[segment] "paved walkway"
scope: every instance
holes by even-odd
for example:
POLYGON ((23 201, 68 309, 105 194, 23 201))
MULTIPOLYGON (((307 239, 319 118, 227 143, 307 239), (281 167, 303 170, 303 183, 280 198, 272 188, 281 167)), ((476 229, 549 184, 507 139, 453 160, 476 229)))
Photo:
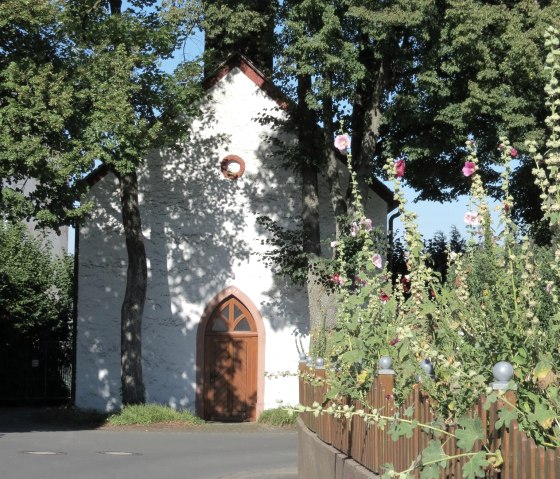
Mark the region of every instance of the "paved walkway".
POLYGON ((0 479, 211 479, 297 479, 297 436, 295 430, 272 429, 250 424, 211 424, 191 429, 163 428, 146 430, 141 428, 77 430, 37 419, 37 410, 12 410, 0 408, 0 479))

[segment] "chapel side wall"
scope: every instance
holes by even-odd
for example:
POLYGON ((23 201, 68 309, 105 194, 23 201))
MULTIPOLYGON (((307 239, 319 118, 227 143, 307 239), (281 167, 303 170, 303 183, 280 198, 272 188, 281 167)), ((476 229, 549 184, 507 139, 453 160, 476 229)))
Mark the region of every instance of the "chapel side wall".
POLYGON ((89 220, 79 229, 80 240, 78 279, 78 307, 76 349, 76 394, 75 403, 78 408, 112 411, 120 408, 120 313, 126 278, 126 254, 120 217, 117 178, 109 174, 92 188, 91 194, 96 206, 89 220))

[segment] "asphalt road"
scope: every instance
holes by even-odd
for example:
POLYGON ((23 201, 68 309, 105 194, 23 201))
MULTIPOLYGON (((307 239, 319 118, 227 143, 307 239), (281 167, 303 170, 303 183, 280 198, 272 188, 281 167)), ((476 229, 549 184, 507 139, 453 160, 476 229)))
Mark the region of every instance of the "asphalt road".
POLYGON ((253 425, 210 425, 192 430, 153 430, 131 429, 57 430, 57 426, 40 427, 13 419, 2 421, 2 411, 0 411, 0 479, 223 479, 297 479, 297 436, 294 430, 269 430, 253 425))

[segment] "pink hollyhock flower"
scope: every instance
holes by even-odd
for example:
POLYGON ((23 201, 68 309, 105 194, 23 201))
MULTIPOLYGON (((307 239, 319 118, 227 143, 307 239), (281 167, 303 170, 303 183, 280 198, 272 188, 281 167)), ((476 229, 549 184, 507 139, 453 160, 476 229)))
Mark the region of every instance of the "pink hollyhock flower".
POLYGON ((338 284, 344 287, 345 281, 342 277, 341 278, 339 273, 334 273, 332 279, 335 284, 338 284))
POLYGON ((464 166, 462 170, 464 176, 468 177, 475 173, 476 169, 476 164, 473 162, 466 161, 464 166))
POLYGON ((405 170, 405 162, 402 158, 395 163, 396 175, 399 178, 404 176, 405 170))
POLYGON ((479 224, 479 220, 478 213, 469 211, 465 213, 464 217, 464 221, 467 225, 472 226, 478 226, 479 224))
POLYGON ((379 269, 383 268, 382 267, 382 258, 380 254, 374 254, 372 257, 372 261, 374 265, 375 266, 379 269))
POLYGON ((330 244, 331 249, 332 248, 335 248, 338 244, 338 242, 336 241, 332 241, 330 244))
POLYGON ((355 222, 353 222, 351 228, 351 235, 352 237, 356 237, 358 233, 359 229, 358 224, 355 222))
POLYGON ((545 289, 545 291, 549 294, 550 294, 552 290, 552 286, 553 286, 551 282, 547 282, 545 289))
POLYGON ((500 145, 498 147, 499 150, 503 150, 505 147, 506 146, 502 143, 500 143, 500 145))
POLYGON ((341 153, 346 154, 351 145, 351 140, 348 134, 343 134, 335 137, 334 145, 341 153))
POLYGON ((380 300, 384 303, 388 302, 389 301, 389 297, 386 293, 382 291, 379 297, 380 300))
POLYGON ((366 231, 368 231, 368 232, 372 230, 373 224, 371 219, 365 218, 360 221, 360 225, 363 226, 366 231))
POLYGON ((518 153, 516 149, 512 147, 510 150, 510 155, 512 158, 516 157, 518 153))
POLYGON ((408 293, 410 289, 411 283, 411 282, 408 275, 403 275, 401 278, 401 285, 404 293, 408 293))

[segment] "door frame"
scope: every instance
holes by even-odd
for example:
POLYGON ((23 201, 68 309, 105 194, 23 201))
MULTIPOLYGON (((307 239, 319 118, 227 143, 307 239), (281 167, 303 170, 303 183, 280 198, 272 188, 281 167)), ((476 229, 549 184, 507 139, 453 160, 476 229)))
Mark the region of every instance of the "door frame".
POLYGON ((203 417, 204 413, 204 392, 205 386, 204 382, 205 338, 206 326, 213 313, 220 303, 232 295, 245 306, 254 319, 257 333, 257 385, 256 420, 264 409, 265 339, 265 331, 263 319, 258 309, 246 294, 233 285, 215 295, 205 308, 197 328, 196 349, 196 412, 199 417, 203 417))

